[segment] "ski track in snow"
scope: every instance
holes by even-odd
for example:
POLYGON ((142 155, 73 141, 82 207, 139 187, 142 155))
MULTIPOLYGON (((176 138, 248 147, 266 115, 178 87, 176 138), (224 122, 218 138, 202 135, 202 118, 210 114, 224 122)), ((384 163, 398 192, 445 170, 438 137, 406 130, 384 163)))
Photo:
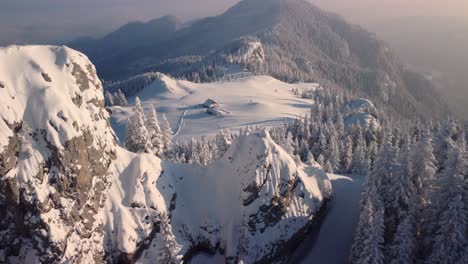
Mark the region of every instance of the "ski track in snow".
POLYGON ((349 177, 334 175, 329 175, 333 188, 333 200, 329 202, 326 214, 320 226, 320 230, 316 230, 304 240, 293 255, 290 263, 298 263, 307 264, 311 263, 318 264, 341 264, 348 263, 355 230, 359 219, 359 204, 364 181, 364 177, 360 176, 355 176, 349 177))
POLYGON ((174 133, 174 137, 176 137, 180 132, 183 125, 184 119, 186 115, 189 110, 185 110, 181 116, 178 127, 177 131, 174 133))

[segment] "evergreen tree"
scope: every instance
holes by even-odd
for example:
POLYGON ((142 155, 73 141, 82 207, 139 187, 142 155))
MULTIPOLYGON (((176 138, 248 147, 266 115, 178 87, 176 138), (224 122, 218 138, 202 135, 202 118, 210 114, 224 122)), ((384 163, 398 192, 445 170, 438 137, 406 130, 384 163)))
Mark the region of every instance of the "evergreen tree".
POLYGON ((331 164, 330 160, 327 160, 325 164, 324 169, 327 173, 334 173, 332 163, 331 164))
POLYGON ((147 124, 146 124, 153 148, 153 152, 156 156, 161 157, 162 157, 163 152, 164 148, 162 133, 157 116, 157 114, 153 105, 150 105, 149 110, 149 112, 147 120, 147 124))
POLYGON ((140 100, 136 97, 134 113, 127 121, 127 125, 126 130, 127 131, 125 144, 128 150, 138 153, 147 152, 145 153, 150 153, 152 149, 151 140, 150 136, 146 127, 145 117, 142 109, 140 100))
POLYGON ((325 163, 324 156, 321 154, 320 154, 317 160, 317 163, 321 166, 323 167, 321 168, 325 168, 325 163))
POLYGON ((108 106, 113 106, 115 103, 114 97, 110 92, 106 90, 105 95, 105 105, 108 106))
POLYGON ((365 175, 368 171, 368 162, 366 158, 364 147, 362 144, 358 143, 354 151, 353 156, 351 168, 352 173, 358 175, 365 175))
POLYGON ((221 130, 220 133, 219 132, 216 136, 215 142, 216 141, 217 152, 216 157, 219 158, 223 156, 227 151, 231 144, 231 135, 229 130, 223 131, 225 130, 221 130))
POLYGON ((116 93, 114 95, 114 103, 121 106, 125 106, 128 105, 127 99, 126 98, 122 91, 119 88, 116 93))
POLYGON ((345 140, 341 142, 341 150, 340 167, 340 171, 343 173, 349 173, 351 168, 353 157, 353 145, 350 136, 346 136, 345 140))
POLYGON ((448 159, 443 170, 437 180, 437 186, 434 195, 435 206, 434 213, 437 217, 437 221, 433 223, 434 228, 430 229, 435 233, 435 238, 432 244, 432 253, 428 259, 428 263, 461 263, 464 257, 464 251, 468 245, 467 230, 468 223, 467 218, 467 206, 464 202, 465 188, 466 183, 464 177, 468 168, 468 162, 464 156, 464 153, 456 146, 451 146, 448 155, 448 159))
POLYGON ((169 151, 171 150, 173 145, 172 141, 173 137, 173 133, 169 123, 164 113, 162 116, 162 124, 161 128, 162 134, 162 141, 164 145, 164 149, 165 151, 169 151))
POLYGON ((390 247, 390 264, 411 264, 415 262, 416 243, 415 238, 415 234, 413 222, 410 217, 406 217, 398 226, 395 236, 394 240, 390 247))

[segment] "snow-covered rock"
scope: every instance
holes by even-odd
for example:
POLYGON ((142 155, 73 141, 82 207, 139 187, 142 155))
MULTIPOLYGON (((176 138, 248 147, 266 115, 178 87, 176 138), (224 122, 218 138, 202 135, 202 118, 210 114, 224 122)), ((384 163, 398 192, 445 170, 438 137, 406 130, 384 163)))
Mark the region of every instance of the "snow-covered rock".
MULTIPOLYGON (((163 164, 163 172, 157 181, 158 188, 166 199, 171 220, 172 229, 183 255, 195 248, 201 248, 210 251, 221 249, 228 263, 255 263, 259 261, 269 261, 283 250, 283 246, 312 221, 324 202, 331 194, 331 186, 326 174, 317 164, 299 165, 280 147, 270 137, 267 131, 248 136, 241 136, 235 140, 224 157, 205 167, 201 167, 193 165, 163 164)), ((143 254, 142 262, 151 263, 155 260, 150 246, 143 254)))
POLYGON ((28 262, 26 258, 41 262, 74 260, 81 262, 88 262, 102 259, 105 255, 101 242, 103 238, 102 222, 97 213, 104 204, 107 185, 107 170, 115 155, 116 146, 112 129, 109 124, 109 116, 104 107, 102 87, 92 63, 82 54, 65 47, 37 46, 10 46, 0 49, 0 78, 4 88, 0 89, 0 212, 0 247, 7 262, 28 262))
MULTIPOLYGON (((282 251, 284 246, 296 235, 304 231, 331 192, 330 183, 324 171, 316 164, 298 164, 264 132, 237 138, 224 157, 205 167, 167 163, 152 155, 131 153, 117 145, 104 104, 103 91, 93 65, 84 55, 65 47, 40 46, 10 47, 0 49, 0 215, 0 262, 19 263, 57 262, 62 263, 88 263, 117 262, 166 263, 167 257, 178 262, 188 257, 199 247, 209 250, 222 249, 227 262, 251 263, 269 260, 282 251)), ((179 90, 164 90, 165 93, 173 93, 179 90)))
POLYGON ((342 109, 341 109, 345 124, 346 127, 351 127, 355 125, 358 125, 362 127, 368 127, 372 124, 378 126, 378 113, 377 109, 372 102, 366 99, 358 98, 360 99, 354 99, 345 104, 342 109))

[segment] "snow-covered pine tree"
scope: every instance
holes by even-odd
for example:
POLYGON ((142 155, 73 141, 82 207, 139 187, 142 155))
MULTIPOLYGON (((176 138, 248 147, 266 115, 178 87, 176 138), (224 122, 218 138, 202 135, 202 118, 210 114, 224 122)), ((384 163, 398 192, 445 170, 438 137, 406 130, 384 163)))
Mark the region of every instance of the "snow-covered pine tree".
POLYGON ((387 193, 387 197, 389 197, 389 202, 386 206, 385 222, 386 234, 386 239, 388 240, 390 249, 386 257, 390 261, 395 261, 396 259, 407 258, 405 250, 412 251, 411 259, 414 259, 414 242, 404 241, 411 244, 412 249, 402 249, 403 245, 400 245, 402 239, 410 239, 414 241, 416 237, 416 233, 413 228, 416 221, 416 206, 415 202, 416 192, 412 176, 412 161, 410 152, 411 150, 411 141, 409 136, 405 136, 403 145, 402 145, 398 159, 398 163, 394 166, 392 171, 391 186, 392 191, 387 193), (410 232, 412 233, 400 234, 400 228, 405 228, 405 232, 410 232), (402 223, 407 220, 409 223, 402 223))
POLYGON ((412 176, 413 163, 411 155, 411 141, 409 136, 406 136, 398 157, 398 162, 393 169, 392 186, 392 192, 388 193, 390 203, 386 209, 389 213, 386 216, 391 216, 392 220, 388 219, 386 227, 388 231, 392 234, 396 231, 398 224, 404 219, 410 219, 414 221, 416 206, 415 202, 416 192, 412 176))
POLYGON ((368 163, 366 159, 366 155, 363 144, 358 143, 357 145, 356 143, 356 147, 354 150, 351 168, 351 172, 356 175, 366 175, 368 172, 368 163))
POLYGON ((151 140, 150 136, 146 127, 145 116, 139 99, 137 96, 135 103, 134 113, 127 122, 127 131, 126 140, 125 144, 128 150, 138 153, 151 153, 152 147, 151 140))
POLYGON ((295 151, 294 150, 293 144, 294 144, 293 140, 293 136, 291 132, 288 132, 286 138, 283 138, 285 139, 281 141, 279 145, 290 155, 293 156, 295 151))
POLYGON ((351 140, 351 138, 348 134, 344 140, 345 141, 341 141, 340 154, 340 172, 345 173, 349 173, 351 168, 353 157, 353 144, 351 140))
POLYGON ((413 220, 406 216, 398 226, 393 243, 390 245, 389 254, 390 259, 389 264, 413 264, 415 261, 416 246, 414 225, 413 220))
POLYGON ((156 235, 154 240, 158 242, 156 243, 154 251, 156 252, 155 259, 147 259, 155 263, 176 264, 181 263, 182 259, 177 255, 181 248, 177 243, 174 235, 172 232, 171 227, 169 223, 169 219, 164 213, 160 218, 159 227, 159 231, 156 235))
POLYGON ((163 137, 163 136, 159 123, 157 116, 157 113, 153 105, 150 105, 149 110, 148 116, 146 122, 147 129, 150 137, 153 148, 152 149, 153 154, 161 158, 164 150, 163 137))
POLYGON ((172 149, 173 143, 172 144, 173 136, 173 132, 167 119, 165 115, 166 114, 162 114, 162 123, 161 127, 162 135, 162 140, 164 145, 164 149, 165 151, 169 151, 172 149))
POLYGON ((230 131, 228 130, 221 130, 216 136, 215 142, 216 142, 217 151, 216 156, 218 158, 222 157, 227 151, 231 144, 231 140, 232 140, 230 131))
POLYGON ((331 162, 329 161, 331 160, 327 160, 325 163, 324 170, 328 173, 334 173, 333 168, 333 166, 331 162))
POLYGON ((317 160, 317 163, 321 166, 323 167, 321 168, 325 168, 325 164, 326 166, 324 156, 321 154, 320 154, 317 160))
POLYGON ((465 175, 468 170, 468 162, 463 152, 460 148, 449 143, 448 159, 436 183, 437 187, 434 193, 434 201, 436 206, 434 209, 434 215, 437 216, 436 221, 432 223, 433 225, 432 231, 436 233, 432 245, 431 254, 427 260, 429 264, 459 263, 463 263, 465 257, 464 253, 468 245, 467 228, 468 224, 467 213, 468 208, 464 202, 465 188, 465 175))
POLYGON ((111 106, 115 105, 115 102, 114 97, 110 92, 106 90, 105 95, 105 105, 107 106, 111 106))
POLYGON ((120 106, 124 106, 128 105, 127 99, 126 98, 122 91, 119 88, 116 93, 114 95, 114 102, 115 104, 120 106))
POLYGON ((418 237, 418 241, 422 241, 425 235, 424 234, 429 232, 428 228, 428 219, 431 213, 428 206, 429 200, 429 193, 433 188, 433 184, 437 170, 436 161, 434 154, 431 131, 426 128, 417 146, 413 147, 411 156, 413 161, 413 183, 415 187, 416 197, 416 225, 418 237))
POLYGON ((367 177, 366 186, 363 196, 360 218, 354 239, 354 242, 352 246, 350 261, 353 264, 367 264, 369 263, 384 264, 384 232, 383 209, 381 209, 381 203, 375 187, 374 179, 367 177))
POLYGON ((377 264, 384 264, 384 233, 385 229, 384 222, 384 209, 376 209, 375 213, 372 219, 371 224, 369 235, 365 241, 364 239, 364 246, 363 250, 360 255, 359 261, 356 262, 356 264, 370 264, 368 263, 377 264))

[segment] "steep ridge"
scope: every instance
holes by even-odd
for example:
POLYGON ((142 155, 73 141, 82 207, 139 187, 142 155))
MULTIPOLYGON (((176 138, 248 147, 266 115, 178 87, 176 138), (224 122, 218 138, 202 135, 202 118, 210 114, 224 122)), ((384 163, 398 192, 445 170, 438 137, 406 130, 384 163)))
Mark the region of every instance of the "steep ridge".
POLYGON ((177 261, 189 258, 196 250, 223 251, 228 263, 269 261, 282 252, 308 229, 317 212, 331 195, 330 183, 324 171, 316 164, 298 164, 270 138, 268 131, 237 138, 224 157, 205 167, 167 163, 152 155, 130 153, 116 144, 114 134, 109 125, 109 116, 103 105, 103 91, 93 65, 83 54, 64 47, 38 46, 11 46, 0 50, 0 99, 0 213, 4 216, 0 220, 0 262, 17 263, 106 263, 166 263, 168 255, 177 261))

